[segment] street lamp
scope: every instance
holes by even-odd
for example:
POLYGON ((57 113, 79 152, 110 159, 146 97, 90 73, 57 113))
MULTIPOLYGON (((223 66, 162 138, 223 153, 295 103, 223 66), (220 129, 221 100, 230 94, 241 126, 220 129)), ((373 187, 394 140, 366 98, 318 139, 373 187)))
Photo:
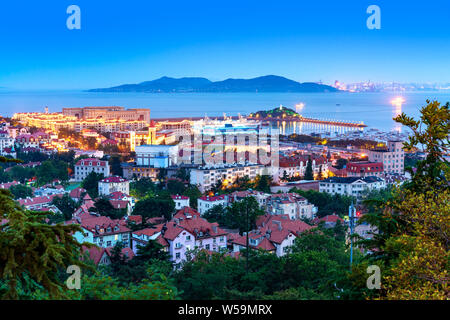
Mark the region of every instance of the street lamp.
MULTIPOLYGON (((245 204, 246 210, 246 230, 247 228, 246 237, 246 273, 248 276, 249 264, 248 266, 249 262, 249 216, 248 201, 246 201, 246 206, 245 204)), ((252 189, 248 189, 248 191, 252 192, 252 189)))
POLYGON ((356 216, 355 218, 356 209, 352 201, 351 205, 349 207, 349 215, 350 233, 350 240, 351 244, 350 249, 350 271, 352 267, 353 257, 353 237, 354 227, 356 216))

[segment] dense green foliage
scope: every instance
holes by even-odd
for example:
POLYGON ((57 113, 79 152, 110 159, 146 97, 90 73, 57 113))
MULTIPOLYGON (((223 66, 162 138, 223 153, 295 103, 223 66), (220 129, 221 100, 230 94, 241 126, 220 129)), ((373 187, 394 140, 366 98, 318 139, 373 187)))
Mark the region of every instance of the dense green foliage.
POLYGON ((246 197, 241 201, 235 202, 230 206, 225 208, 221 205, 215 206, 207 211, 203 216, 206 219, 211 222, 218 222, 219 225, 230 229, 238 229, 241 234, 246 231, 256 229, 256 220, 259 216, 264 214, 264 210, 260 209, 258 203, 254 197, 246 197))
POLYGON ((91 198, 93 199, 97 198, 99 194, 98 191, 98 182, 104 178, 104 175, 101 173, 97 173, 93 171, 91 171, 81 183, 81 187, 85 189, 91 198))
POLYGON ((14 185, 10 187, 10 191, 14 197, 14 199, 23 199, 28 197, 32 197, 33 193, 33 189, 23 184, 17 184, 19 185, 14 185))
POLYGON ((293 188, 294 189, 289 190, 298 194, 304 197, 311 203, 318 207, 318 212, 317 214, 319 218, 327 215, 334 214, 341 216, 347 215, 350 204, 354 201, 353 197, 344 196, 337 194, 332 195, 327 193, 310 190, 306 191, 293 188))
POLYGON ((195 258, 185 263, 182 269, 174 275, 177 285, 184 299, 325 299, 336 299, 340 291, 334 286, 338 281, 346 283, 348 271, 348 254, 345 242, 334 234, 333 229, 323 229, 319 231, 307 233, 297 239, 292 251, 281 258, 273 254, 260 251, 251 251, 249 258, 249 273, 246 272, 246 263, 245 258, 238 259, 217 253, 210 255, 201 251, 195 258))

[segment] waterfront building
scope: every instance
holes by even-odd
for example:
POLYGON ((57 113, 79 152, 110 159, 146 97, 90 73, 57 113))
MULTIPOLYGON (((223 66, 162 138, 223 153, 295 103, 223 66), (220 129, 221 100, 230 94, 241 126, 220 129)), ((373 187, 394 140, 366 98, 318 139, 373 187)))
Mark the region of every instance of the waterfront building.
POLYGON ((65 129, 77 132, 81 132, 86 129, 96 130, 98 132, 136 131, 140 130, 149 126, 149 122, 145 120, 138 120, 119 118, 114 118, 84 119, 80 119, 74 116, 64 115, 61 113, 15 113, 13 119, 17 120, 23 124, 23 125, 35 127, 56 132, 65 129))
POLYGON ((118 119, 122 120, 131 121, 143 121, 149 123, 150 121, 150 109, 131 109, 125 110, 125 107, 115 106, 106 106, 102 107, 92 107, 70 108, 63 108, 62 115, 76 117, 77 119, 114 120, 118 119))

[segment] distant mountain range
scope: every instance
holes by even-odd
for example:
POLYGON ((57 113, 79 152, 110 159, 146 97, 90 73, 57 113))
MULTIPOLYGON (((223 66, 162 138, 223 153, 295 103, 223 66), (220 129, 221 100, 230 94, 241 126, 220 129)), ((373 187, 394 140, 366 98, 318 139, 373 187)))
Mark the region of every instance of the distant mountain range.
POLYGON ((197 77, 172 78, 168 77, 163 77, 155 80, 143 82, 138 84, 126 84, 114 87, 87 90, 90 92, 145 92, 152 93, 163 92, 167 93, 174 92, 334 92, 338 91, 336 88, 326 85, 309 82, 301 83, 280 76, 270 75, 249 79, 229 79, 222 81, 213 82, 205 78, 197 77))

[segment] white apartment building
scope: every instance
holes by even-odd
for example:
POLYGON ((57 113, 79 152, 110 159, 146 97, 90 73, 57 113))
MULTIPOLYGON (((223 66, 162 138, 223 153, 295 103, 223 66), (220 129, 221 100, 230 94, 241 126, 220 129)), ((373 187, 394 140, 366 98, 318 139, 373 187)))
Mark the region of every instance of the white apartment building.
POLYGON ((178 210, 179 210, 185 207, 189 207, 190 205, 190 198, 186 196, 182 195, 171 195, 171 197, 175 204, 175 209, 178 210))
POLYGON ((222 181, 222 183, 227 183, 235 181, 239 177, 248 176, 250 180, 254 179, 258 175, 263 175, 265 167, 263 165, 248 163, 243 164, 219 164, 199 167, 191 170, 190 177, 190 183, 197 186, 202 193, 212 188, 217 182, 222 181))
POLYGON ((110 175, 110 169, 109 165, 107 161, 102 161, 98 159, 94 158, 89 158, 87 159, 83 159, 78 161, 75 166, 75 180, 80 181, 84 180, 89 174, 90 172, 94 172, 102 174, 106 177, 110 175))
POLYGON ((267 200, 267 212, 272 215, 288 215, 290 220, 297 220, 303 218, 314 219, 317 212, 318 208, 308 202, 308 200, 301 196, 295 193, 284 193, 280 194, 272 194, 267 200))
POLYGON ((198 204, 198 212, 202 215, 212 208, 219 205, 226 207, 228 204, 228 197, 225 195, 220 195, 218 196, 205 196, 198 198, 197 202, 198 204))
POLYGON ((98 186, 99 196, 105 195, 109 195, 114 192, 121 192, 128 195, 129 193, 129 181, 121 177, 117 176, 112 176, 103 179, 99 181, 98 186))
POLYGON ((360 199, 364 192, 368 190, 370 191, 376 189, 382 189, 386 187, 386 183, 385 180, 379 177, 371 176, 366 177, 333 177, 320 181, 319 186, 319 191, 328 193, 333 194, 337 194, 349 196, 353 196, 360 199))
POLYGON ((404 157, 403 142, 398 140, 391 140, 387 142, 387 149, 373 150, 367 150, 370 163, 371 162, 379 162, 383 163, 384 171, 386 173, 393 173, 404 174, 404 157))

